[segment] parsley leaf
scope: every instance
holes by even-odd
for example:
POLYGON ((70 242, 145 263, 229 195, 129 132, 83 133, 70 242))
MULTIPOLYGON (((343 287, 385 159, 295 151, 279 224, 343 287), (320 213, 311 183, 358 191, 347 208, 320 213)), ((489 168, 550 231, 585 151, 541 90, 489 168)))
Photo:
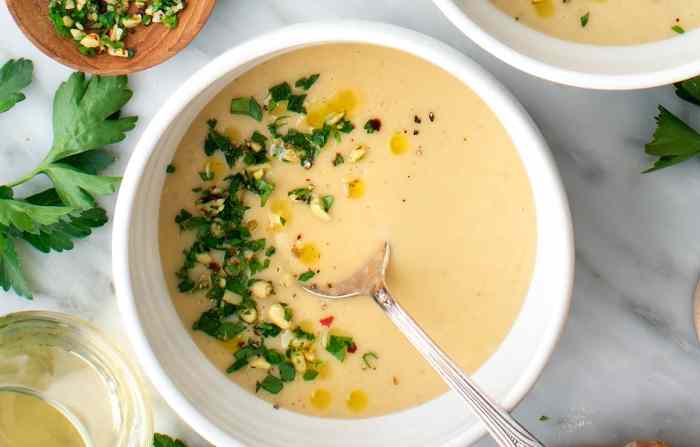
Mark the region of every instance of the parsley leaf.
POLYGON ((0 232, 0 288, 7 291, 12 287, 18 295, 32 299, 32 294, 22 270, 21 263, 15 249, 13 240, 0 232))
POLYGON ((700 106, 700 77, 696 77, 688 80, 684 81, 674 84, 675 88, 676 95, 682 99, 696 105, 700 106))
POLYGON ((653 136, 653 140, 644 147, 647 154, 659 157, 652 167, 644 171, 644 173, 652 172, 678 164, 700 154, 700 134, 662 106, 659 106, 659 114, 656 119, 657 123, 657 128, 653 136))
POLYGON ((58 89, 54 97, 53 117, 54 139, 51 150, 42 164, 44 166, 73 155, 95 149, 122 141, 126 137, 126 133, 135 127, 137 117, 113 118, 121 110, 134 94, 129 88, 126 76, 108 77, 92 76, 88 81, 83 73, 73 73, 58 89))
POLYGON ((298 276, 298 280, 301 282, 305 282, 309 280, 315 276, 315 272, 311 270, 309 270, 303 273, 298 276))
POLYGON ((327 343, 326 347, 326 351, 330 353, 340 361, 344 361, 349 348, 354 344, 352 337, 339 336, 335 335, 331 335, 327 343))
POLYGON ((10 60, 3 65, 0 69, 0 113, 6 112, 10 109, 17 103, 25 99, 25 95, 20 92, 32 82, 33 64, 30 60, 24 59, 10 60))
POLYGON ((309 90, 314 83, 319 79, 320 75, 321 74, 314 74, 307 77, 305 77, 300 79, 296 81, 295 86, 295 87, 300 88, 304 90, 309 90))
POLYGON ((278 394, 282 389, 284 385, 281 379, 274 376, 269 373, 263 380, 262 382, 258 382, 256 386, 256 391, 262 389, 272 394, 278 394))
POLYGON ((588 25, 590 18, 590 12, 587 12, 587 13, 580 17, 580 21, 581 27, 585 27, 588 25))
POLYGON ((247 98, 236 98, 232 99, 230 107, 230 113, 249 116, 259 122, 262 121, 262 117, 263 113, 262 108, 253 96, 247 98))
POLYGON ((280 377, 283 382, 293 382, 296 376, 296 371, 292 363, 286 361, 279 364, 278 367, 280 373, 280 377))
POLYGON ((153 441, 153 447, 187 447, 185 443, 178 439, 174 439, 168 436, 163 434, 155 433, 153 441))

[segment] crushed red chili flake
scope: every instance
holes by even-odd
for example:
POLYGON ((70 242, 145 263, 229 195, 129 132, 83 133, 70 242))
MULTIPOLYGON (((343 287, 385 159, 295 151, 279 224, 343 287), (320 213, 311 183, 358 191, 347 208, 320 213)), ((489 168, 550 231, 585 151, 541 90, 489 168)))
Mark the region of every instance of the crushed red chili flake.
POLYGON ((329 316, 319 320, 322 326, 330 327, 334 319, 334 316, 329 316))
POLYGON ((352 344, 347 348, 347 352, 350 353, 355 353, 357 350, 358 349, 356 344, 353 341, 352 344))
POLYGON ((209 265, 209 269, 210 269, 215 272, 216 272, 220 271, 221 267, 219 264, 215 262, 211 262, 209 265))

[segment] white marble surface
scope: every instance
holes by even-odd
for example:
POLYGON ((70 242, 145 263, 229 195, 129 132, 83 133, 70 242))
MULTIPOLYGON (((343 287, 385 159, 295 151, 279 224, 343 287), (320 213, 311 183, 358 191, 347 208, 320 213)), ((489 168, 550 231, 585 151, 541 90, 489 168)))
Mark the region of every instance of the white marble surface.
MULTIPOLYGON (((518 72, 477 48, 454 28, 428 0, 220 0, 209 23, 194 43, 175 59, 130 79, 136 93, 127 110, 140 116, 140 125, 124 143, 115 148, 121 158, 111 171, 121 174, 135 142, 151 117, 175 87, 206 62, 245 39, 290 23, 321 19, 354 18, 391 22, 437 37, 476 59, 512 90, 534 117, 551 145, 570 197, 576 230, 577 254, 576 283, 571 316, 556 352, 536 386, 514 413, 550 446, 619 446, 631 438, 663 438, 677 447, 700 445, 700 346, 692 335, 691 296, 700 268, 700 164, 696 161, 648 177, 638 174, 649 162, 641 148, 651 134, 656 106, 660 103, 700 125, 700 113, 674 98, 670 88, 624 93, 586 91, 555 85, 518 72), (547 414, 548 422, 537 420, 547 414)), ((37 298, 31 302, 0 292, 0 314, 23 309, 57 309, 85 317, 105 329, 129 349, 120 331, 120 322, 111 281, 110 228, 106 226, 72 252, 45 256, 21 247, 37 298)), ((27 57, 35 61, 35 79, 26 101, 0 119, 0 185, 35 166, 51 143, 50 104, 52 93, 69 72, 33 48, 16 28, 3 1, 0 5, 0 61, 13 57, 27 57)), ((158 430, 178 435, 196 447, 207 445, 168 409, 155 393, 158 430)), ((101 201, 112 212, 115 198, 101 201)), ((491 440, 482 440, 478 446, 494 446, 491 440)))

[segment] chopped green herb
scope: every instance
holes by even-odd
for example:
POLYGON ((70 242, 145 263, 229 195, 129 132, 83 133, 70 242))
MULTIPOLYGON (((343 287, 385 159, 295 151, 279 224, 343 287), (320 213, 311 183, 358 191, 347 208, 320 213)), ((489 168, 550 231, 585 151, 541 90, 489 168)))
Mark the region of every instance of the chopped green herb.
POLYGON ((333 160, 333 166, 337 166, 336 167, 344 163, 345 161, 343 155, 337 152, 333 160))
POLYGON ((166 168, 166 172, 167 174, 171 174, 176 172, 176 167, 172 164, 168 164, 166 168))
POLYGON ((236 98, 232 99, 230 109, 230 113, 233 114, 245 115, 250 117, 259 122, 262 121, 262 117, 263 113, 262 108, 258 102, 252 97, 245 98, 236 98))
POLYGON ((274 324, 270 323, 261 323, 255 326, 256 333, 257 332, 264 337, 275 337, 279 335, 281 331, 280 327, 274 324))
POLYGON ((587 12, 587 13, 580 17, 580 21, 581 27, 586 27, 589 22, 590 16, 590 12, 587 12))
POLYGON ((187 447, 187 445, 182 441, 178 439, 174 439, 168 436, 163 434, 155 433, 153 440, 153 447, 187 447))
POLYGON ((256 386, 256 393, 259 389, 263 389, 271 394, 277 394, 283 389, 284 385, 281 379, 274 376, 269 373, 263 380, 262 382, 258 382, 256 386))
POLYGON ((296 371, 292 363, 288 362, 284 362, 277 365, 280 373, 280 377, 283 382, 291 382, 295 379, 296 375, 296 371))
POLYGON ((284 82, 270 88, 269 92, 271 100, 275 102, 280 102, 288 99, 292 95, 292 91, 291 87, 288 82, 284 82))
POLYGON ((372 370, 376 369, 376 365, 375 361, 379 359, 379 356, 374 352, 370 351, 362 355, 362 360, 364 364, 365 369, 372 369, 372 370))
POLYGON ((367 121, 364 126, 365 131, 369 134, 376 133, 374 132, 379 132, 381 128, 381 120, 375 118, 367 121))
POLYGON ((294 336, 299 339, 311 341, 315 341, 315 335, 305 331, 300 327, 296 327, 293 331, 294 336))
POLYGON ((543 415, 539 417, 539 421, 540 421, 544 422, 549 420, 549 417, 545 415, 543 415))
POLYGON ((305 282, 311 279, 315 276, 316 273, 314 271, 310 270, 307 271, 303 273, 298 276, 298 280, 301 282, 305 282))
POLYGON ((288 196, 292 201, 303 202, 308 204, 311 202, 313 195, 313 189, 310 187, 300 187, 289 191, 288 196))
POLYGON ((352 347, 354 343, 352 337, 348 337, 333 335, 331 335, 325 348, 327 352, 328 352, 338 359, 341 362, 345 360, 348 349, 352 347))
POLYGON ((288 99, 287 110, 293 112, 304 114, 307 113, 305 106, 304 108, 304 103, 307 95, 303 94, 301 95, 291 95, 288 99))
POLYGON ((282 363, 285 359, 284 355, 277 351, 270 349, 265 348, 264 357, 266 361, 272 365, 278 365, 282 363))
POLYGON ((674 25, 672 28, 673 31, 679 34, 684 34, 685 32, 684 28, 679 25, 674 25))
POLYGON ((324 211, 329 212, 332 207, 334 203, 334 197, 331 195, 326 195, 321 198, 321 201, 324 211))
POLYGON ((271 246, 266 250, 265 255, 269 257, 274 255, 276 251, 276 248, 273 246, 271 246))
POLYGON ((306 381, 312 381, 316 379, 319 374, 319 372, 315 370, 309 369, 308 369, 304 372, 303 376, 303 380, 306 381))
POLYGON ((295 86, 295 87, 300 88, 304 90, 309 90, 313 85, 319 78, 321 74, 313 74, 308 77, 302 78, 296 81, 295 86))

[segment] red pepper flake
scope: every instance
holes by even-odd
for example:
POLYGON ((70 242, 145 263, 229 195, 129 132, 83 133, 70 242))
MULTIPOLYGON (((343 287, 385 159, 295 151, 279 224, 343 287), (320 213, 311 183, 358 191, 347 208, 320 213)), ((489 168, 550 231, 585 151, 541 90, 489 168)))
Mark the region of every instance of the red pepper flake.
POLYGON ((210 269, 215 272, 219 272, 221 270, 221 266, 217 263, 215 262, 211 262, 209 265, 209 269, 210 269))
POLYGON ((320 320, 320 322, 323 326, 330 327, 334 319, 334 316, 329 316, 320 320))
POLYGON ((355 353, 357 350, 358 349, 356 344, 354 342, 347 348, 347 352, 350 353, 355 353))

